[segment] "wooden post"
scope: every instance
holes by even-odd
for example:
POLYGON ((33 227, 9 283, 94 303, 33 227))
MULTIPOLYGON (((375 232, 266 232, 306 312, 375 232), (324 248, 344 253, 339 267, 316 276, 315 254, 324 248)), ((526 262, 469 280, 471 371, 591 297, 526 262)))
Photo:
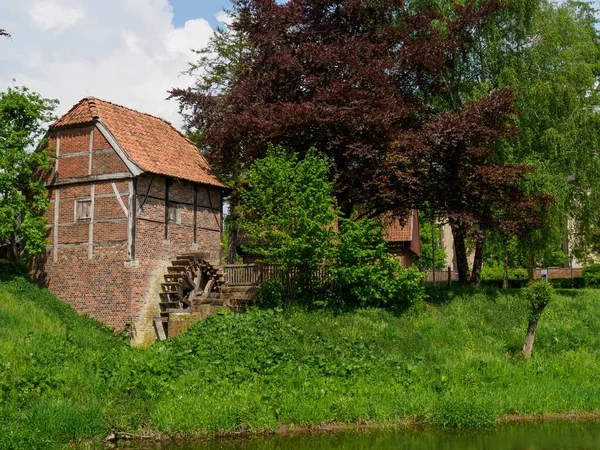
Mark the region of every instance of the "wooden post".
POLYGON ((168 231, 169 211, 169 187, 171 183, 171 181, 169 178, 165 178, 165 199, 164 222, 164 240, 168 240, 168 231))
POLYGON ((193 225, 193 240, 194 244, 197 244, 197 222, 198 192, 198 188, 197 184, 193 185, 194 194, 194 198, 193 225))
POLYGON ((434 223, 434 219, 432 215, 431 223, 431 227, 432 247, 432 261, 433 285, 435 286, 436 277, 435 250, 435 244, 434 223))
POLYGON ((57 263, 58 259, 58 254, 59 248, 58 250, 59 230, 59 217, 60 199, 60 188, 55 188, 55 199, 54 208, 55 206, 54 214, 53 243, 53 262, 57 263))
POLYGON ((448 287, 451 287, 452 285, 452 271, 450 266, 449 265, 447 269, 448 277, 448 287))
POLYGON ((93 246, 94 234, 95 202, 95 184, 91 184, 91 202, 90 209, 91 207, 90 215, 90 219, 88 233, 88 260, 93 260, 93 246))
POLYGON ((128 239, 129 243, 128 254, 128 260, 135 260, 135 251, 137 208, 137 179, 135 178, 130 181, 129 186, 128 230, 128 239))

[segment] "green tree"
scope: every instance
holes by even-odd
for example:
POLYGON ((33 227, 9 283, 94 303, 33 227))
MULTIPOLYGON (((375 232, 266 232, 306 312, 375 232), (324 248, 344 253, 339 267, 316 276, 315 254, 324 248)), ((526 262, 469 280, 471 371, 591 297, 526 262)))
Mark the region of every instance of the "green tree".
POLYGON ((539 280, 531 282, 523 291, 523 295, 529 306, 528 326, 522 353, 525 358, 530 358, 534 343, 538 322, 543 312, 551 301, 555 290, 549 282, 539 280))
POLYGON ((35 145, 39 143, 44 133, 45 124, 54 119, 53 113, 58 101, 46 99, 24 87, 16 87, 0 93, 0 241, 9 246, 9 258, 14 262, 39 254, 43 250, 46 243, 46 219, 41 216, 49 204, 48 196, 39 172, 50 169, 51 159, 47 152, 42 150, 34 151, 35 145))
POLYGON ((267 263, 278 263, 286 272, 297 271, 308 276, 324 265, 331 264, 334 258, 333 251, 337 211, 332 195, 333 191, 333 183, 326 180, 330 165, 313 149, 300 161, 297 154, 287 152, 280 147, 270 146, 266 157, 251 165, 241 185, 240 193, 239 224, 247 241, 244 247, 267 263))
POLYGON ((545 214, 548 224, 547 229, 538 229, 519 238, 521 251, 527 253, 525 260, 530 272, 537 264, 553 265, 567 260, 567 255, 574 253, 583 260, 589 253, 595 226, 599 223, 600 199, 600 180, 597 176, 600 166, 600 156, 597 150, 600 143, 600 117, 597 112, 600 104, 598 82, 600 47, 595 12, 590 3, 570 1, 562 3, 534 0, 522 2, 508 2, 508 7, 497 15, 495 25, 487 29, 471 59, 475 63, 464 69, 468 83, 463 83, 462 88, 467 97, 507 86, 516 88, 517 125, 521 131, 517 139, 503 146, 501 156, 504 161, 530 164, 538 169, 527 177, 527 191, 549 194, 556 202, 545 214), (562 247, 563 256, 557 255, 562 247), (570 233, 571 243, 566 239, 570 233))
POLYGON ((440 225, 436 222, 433 223, 425 217, 427 215, 419 213, 419 222, 421 246, 421 254, 416 258, 415 263, 421 270, 432 270, 432 262, 435 261, 435 270, 441 270, 446 268, 448 260, 445 247, 440 244, 442 237, 442 230, 440 225))
POLYGON ((345 303, 380 305, 406 304, 421 297, 419 282, 423 275, 415 268, 402 269, 400 259, 390 255, 383 237, 383 227, 379 221, 366 219, 357 220, 344 218, 333 197, 333 182, 329 181, 330 164, 312 148, 303 159, 278 147, 270 146, 265 158, 257 159, 249 168, 247 174, 241 182, 238 225, 246 239, 245 248, 265 262, 279 264, 284 274, 294 274, 290 298, 311 297, 316 273, 328 273, 335 292, 331 291, 327 295, 345 303))

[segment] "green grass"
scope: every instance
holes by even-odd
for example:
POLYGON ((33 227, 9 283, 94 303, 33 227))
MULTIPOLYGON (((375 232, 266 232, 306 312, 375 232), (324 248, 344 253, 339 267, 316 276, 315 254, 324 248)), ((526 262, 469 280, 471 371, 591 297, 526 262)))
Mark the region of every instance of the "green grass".
POLYGON ((144 349, 130 349, 126 342, 95 321, 81 316, 47 292, 20 277, 3 277, 0 286, 0 448, 53 448, 65 444, 94 446, 111 431, 199 434, 212 434, 243 430, 272 430, 283 424, 298 426, 338 422, 397 423, 406 420, 451 427, 479 427, 493 424, 496 418, 508 414, 545 414, 569 411, 586 412, 600 410, 600 290, 560 291, 541 319, 532 359, 525 361, 520 355, 526 328, 527 308, 518 291, 478 290, 431 291, 430 301, 399 313, 375 308, 336 312, 328 310, 253 310, 245 314, 213 316, 179 337, 144 349))

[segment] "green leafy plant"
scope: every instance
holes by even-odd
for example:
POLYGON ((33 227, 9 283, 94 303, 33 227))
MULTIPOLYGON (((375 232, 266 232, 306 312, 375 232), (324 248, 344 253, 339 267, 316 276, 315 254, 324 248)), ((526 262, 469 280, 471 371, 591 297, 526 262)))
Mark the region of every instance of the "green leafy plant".
POLYGON ((24 87, 16 87, 0 93, 0 242, 8 244, 10 260, 15 263, 23 259, 41 253, 46 244, 46 220, 41 214, 47 209, 49 202, 43 179, 38 174, 50 168, 51 158, 45 150, 33 151, 44 133, 45 124, 54 119, 53 113, 58 101, 46 99, 24 87))
POLYGON ((583 268, 582 273, 586 286, 591 287, 600 287, 600 264, 591 264, 583 268))
POLYGON ((381 223, 374 220, 351 220, 343 217, 333 198, 333 183, 326 178, 331 166, 314 148, 302 159, 280 147, 269 146, 267 157, 254 161, 240 190, 239 216, 238 223, 246 238, 245 248, 266 263, 278 264, 279 280, 262 287, 263 298, 270 304, 280 304, 284 299, 343 302, 363 305, 408 304, 421 298, 422 290, 419 283, 423 275, 417 270, 403 268, 399 259, 390 255, 385 242, 381 223))
POLYGON ((533 346, 539 319, 544 310, 552 300, 554 289, 552 285, 546 281, 538 280, 530 283, 527 287, 523 289, 523 296, 529 306, 528 327, 522 353, 527 358, 531 356, 533 346))

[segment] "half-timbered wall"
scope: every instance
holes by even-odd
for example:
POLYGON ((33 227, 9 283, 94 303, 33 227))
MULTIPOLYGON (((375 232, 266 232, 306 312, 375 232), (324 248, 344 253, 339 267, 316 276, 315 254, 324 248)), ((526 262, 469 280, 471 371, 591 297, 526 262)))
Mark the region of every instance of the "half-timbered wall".
POLYGON ((180 254, 198 251, 210 254, 216 259, 220 258, 221 244, 221 194, 220 190, 179 180, 173 180, 157 175, 143 174, 137 180, 137 209, 135 249, 135 257, 139 264, 132 287, 135 305, 137 341, 143 343, 153 339, 154 333, 151 319, 153 315, 158 315, 158 302, 161 277, 171 259, 180 254))
POLYGON ((160 283, 166 266, 178 254, 196 251, 208 252, 216 259, 220 258, 222 218, 220 189, 150 174, 134 177, 97 128, 90 125, 52 133, 49 141, 56 150, 57 156, 54 172, 49 176, 51 204, 47 212, 49 241, 45 258, 40 267, 41 280, 60 298, 69 303, 78 311, 119 329, 127 323, 133 323, 135 331, 134 342, 147 343, 153 339, 152 316, 157 313, 160 283))

